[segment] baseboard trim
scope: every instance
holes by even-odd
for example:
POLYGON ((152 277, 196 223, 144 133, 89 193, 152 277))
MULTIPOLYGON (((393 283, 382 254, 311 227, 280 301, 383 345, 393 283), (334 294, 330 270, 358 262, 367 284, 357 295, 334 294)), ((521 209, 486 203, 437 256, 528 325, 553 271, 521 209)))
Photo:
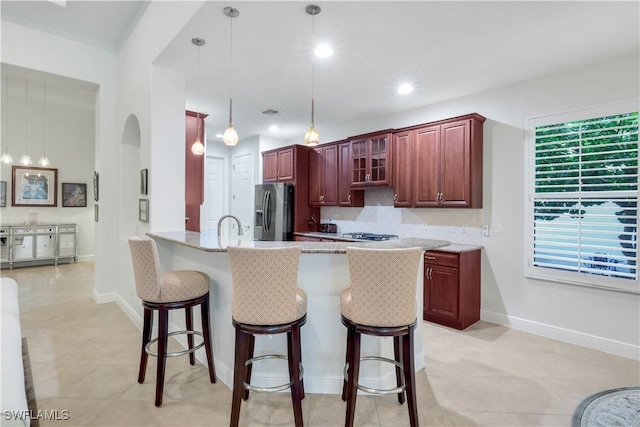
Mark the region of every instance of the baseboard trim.
POLYGON ((609 339, 597 336, 529 320, 493 312, 485 310, 481 310, 481 319, 488 322, 510 327, 514 329, 573 344, 605 352, 611 354, 631 359, 640 361, 640 346, 609 339))
POLYGON ((115 302, 117 297, 117 293, 113 292, 102 294, 98 293, 94 288, 92 295, 94 301, 98 304, 102 304, 106 303, 115 302))

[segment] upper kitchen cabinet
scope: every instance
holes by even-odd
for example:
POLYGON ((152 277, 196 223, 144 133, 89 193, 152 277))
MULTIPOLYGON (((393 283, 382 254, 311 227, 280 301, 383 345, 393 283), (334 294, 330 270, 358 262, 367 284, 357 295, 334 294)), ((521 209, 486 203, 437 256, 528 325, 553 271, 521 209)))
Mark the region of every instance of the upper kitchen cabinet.
POLYGON ((313 206, 336 206, 338 203, 338 144, 334 143, 330 144, 326 144, 316 147, 310 152, 309 171, 309 203, 313 206))
POLYGON ((185 229, 188 231, 200 232, 200 208, 204 201, 204 155, 197 155, 192 152, 191 147, 198 137, 201 141, 205 141, 205 125, 204 120, 209 115, 186 110, 185 147, 185 212, 186 224, 185 229))
POLYGON ((343 207, 364 207, 364 190, 354 190, 351 188, 352 182, 352 167, 351 142, 338 142, 339 149, 338 158, 338 206, 343 207))
POLYGON ((352 171, 352 179, 351 186, 355 188, 366 187, 390 187, 392 183, 391 143, 392 135, 389 131, 385 131, 356 137, 350 139, 351 147, 352 171))
POLYGON ((433 207, 482 208, 483 140, 483 123, 486 119, 476 113, 413 127, 396 133, 394 143, 395 155, 399 156, 397 167, 394 171, 394 184, 396 192, 395 207, 433 207), (410 155, 406 154, 410 146, 410 155), (410 197, 411 203, 407 204, 410 197))
POLYGON ((296 164, 296 146, 287 147, 263 152, 263 182, 291 182, 295 180, 296 164))

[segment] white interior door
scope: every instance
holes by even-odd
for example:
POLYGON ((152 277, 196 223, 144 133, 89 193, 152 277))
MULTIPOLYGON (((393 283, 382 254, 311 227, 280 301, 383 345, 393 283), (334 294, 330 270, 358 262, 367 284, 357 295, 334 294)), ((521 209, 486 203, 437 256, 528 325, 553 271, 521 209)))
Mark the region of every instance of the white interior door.
POLYGON ((219 218, 225 214, 227 197, 224 166, 225 160, 223 157, 219 157, 207 156, 205 168, 205 194, 204 213, 201 226, 201 230, 216 230, 219 218))
MULTIPOLYGON (((253 175, 253 155, 250 153, 233 157, 232 166, 232 183, 231 206, 232 214, 238 217, 242 223, 244 235, 253 237, 254 190, 253 175)), ((232 222, 233 228, 237 225, 232 222)))

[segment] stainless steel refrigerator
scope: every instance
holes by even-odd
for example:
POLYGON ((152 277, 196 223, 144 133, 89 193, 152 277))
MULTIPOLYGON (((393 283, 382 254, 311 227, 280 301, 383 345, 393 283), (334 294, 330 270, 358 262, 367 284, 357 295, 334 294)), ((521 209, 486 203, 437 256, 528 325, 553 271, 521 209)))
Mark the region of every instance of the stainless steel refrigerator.
POLYGON ((257 184, 255 190, 255 211, 254 238, 258 240, 279 241, 293 240, 294 214, 294 184, 270 183, 268 184, 257 184))

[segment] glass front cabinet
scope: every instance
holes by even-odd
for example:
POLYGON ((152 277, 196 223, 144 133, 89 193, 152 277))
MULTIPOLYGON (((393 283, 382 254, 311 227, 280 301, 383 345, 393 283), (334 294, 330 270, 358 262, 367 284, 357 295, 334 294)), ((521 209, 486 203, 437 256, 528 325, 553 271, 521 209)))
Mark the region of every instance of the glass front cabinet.
POLYGON ((11 270, 15 263, 27 263, 36 264, 35 261, 52 261, 56 266, 61 258, 77 262, 77 224, 57 224, 55 225, 9 226, 0 227, 1 259, 2 265, 7 264, 11 270))

